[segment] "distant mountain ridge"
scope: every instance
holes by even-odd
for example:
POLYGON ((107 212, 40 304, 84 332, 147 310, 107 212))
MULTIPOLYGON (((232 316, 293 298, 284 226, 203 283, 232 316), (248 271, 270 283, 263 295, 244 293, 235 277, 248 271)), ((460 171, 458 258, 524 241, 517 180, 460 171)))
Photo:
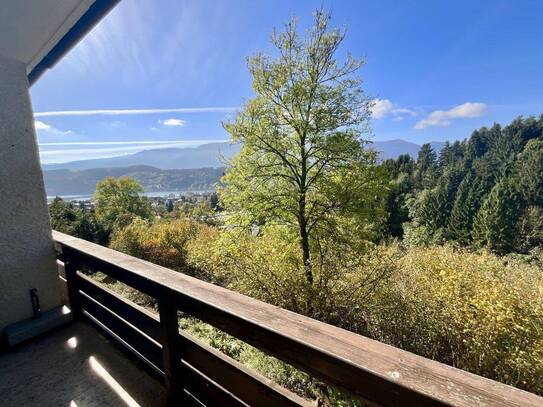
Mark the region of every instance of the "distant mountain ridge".
MULTIPOLYGON (((408 154, 416 159, 421 146, 418 144, 400 139, 394 139, 396 140, 380 141, 374 141, 371 146, 378 152, 381 159, 387 159, 391 158, 394 159, 403 154, 408 154)), ((429 143, 434 151, 438 154, 444 146, 445 142, 434 141, 429 143)))
MULTIPOLYGON (((147 150, 132 154, 108 158, 75 161, 57 164, 43 164, 44 171, 64 169, 75 170, 84 170, 102 168, 112 168, 142 166, 148 166, 163 170, 181 169, 216 168, 225 166, 225 162, 239 152, 240 145, 226 142, 215 142, 191 148, 170 148, 147 150)), ((421 146, 417 144, 399 139, 386 141, 374 141, 370 146, 380 153, 380 159, 396 158, 402 154, 408 154, 415 158, 421 146)), ((445 142, 432 142, 431 144, 436 153, 444 146, 445 142)))
POLYGON ((113 168, 145 165, 164 170, 176 169, 216 168, 225 166, 222 156, 226 159, 230 158, 239 152, 239 145, 226 142, 218 142, 216 143, 208 143, 197 147, 183 148, 169 148, 146 150, 137 153, 108 158, 83 160, 57 164, 46 164, 42 166, 45 171, 61 169, 82 170, 100 168, 113 168))

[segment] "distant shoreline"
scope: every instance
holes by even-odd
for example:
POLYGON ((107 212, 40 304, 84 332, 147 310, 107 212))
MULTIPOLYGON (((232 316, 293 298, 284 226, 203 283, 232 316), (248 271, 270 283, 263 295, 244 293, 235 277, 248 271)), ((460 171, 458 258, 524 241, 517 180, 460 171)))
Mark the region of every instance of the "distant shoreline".
MULTIPOLYGON (((144 192, 140 194, 149 198, 165 197, 169 197, 171 194, 175 197, 183 195, 192 194, 203 194, 215 192, 215 189, 209 189, 205 190, 191 190, 169 191, 152 191, 144 192)), ((93 195, 91 194, 85 194, 81 195, 47 195, 47 202, 49 203, 53 201, 57 197, 58 197, 66 201, 83 201, 90 200, 93 195)))

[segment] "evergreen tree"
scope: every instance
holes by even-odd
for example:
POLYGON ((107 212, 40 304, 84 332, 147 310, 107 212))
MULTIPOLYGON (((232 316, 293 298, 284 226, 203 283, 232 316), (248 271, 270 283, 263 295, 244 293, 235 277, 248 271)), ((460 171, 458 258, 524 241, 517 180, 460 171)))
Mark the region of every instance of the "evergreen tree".
POLYGON ((412 184, 408 174, 401 174, 398 178, 391 182, 390 193, 387 200, 387 208, 388 217, 386 227, 386 234, 391 236, 401 238, 403 235, 403 224, 409 220, 409 213, 406 201, 407 193, 412 190, 412 184))
POLYGON ((435 185, 436 173, 436 155, 429 143, 427 143, 422 145, 419 151, 417 161, 417 177, 416 175, 417 186, 419 189, 424 188, 431 188, 435 185))
POLYGON ((429 143, 424 143, 418 153, 417 163, 419 171, 425 172, 436 164, 436 155, 434 151, 429 143))
POLYGON ((474 209, 473 194, 475 178, 471 170, 462 181, 455 196, 453 205, 448 223, 448 237, 463 244, 468 244, 471 240, 471 234, 473 219, 476 213, 476 207, 474 209))
POLYGON ((515 168, 515 175, 520 189, 529 205, 543 206, 543 140, 535 139, 528 142, 522 153, 517 157, 515 168))
POLYGON ((468 141, 466 154, 471 158, 478 158, 483 156, 488 150, 488 138, 487 134, 489 130, 483 127, 479 130, 474 131, 472 135, 468 141))
POLYGON ((474 236, 476 245, 480 247, 486 247, 500 254, 504 254, 509 252, 514 248, 514 244, 516 224, 523 211, 523 201, 515 186, 510 182, 506 180, 500 182, 494 187, 486 198, 479 211, 476 218, 474 230, 474 236))
POLYGON ((450 153, 449 162, 452 163, 456 163, 460 161, 463 158, 464 154, 464 150, 463 145, 460 141, 456 141, 451 145, 449 155, 450 153))
POLYGON ((514 243, 516 252, 526 253, 535 248, 543 248, 543 207, 539 206, 530 206, 525 209, 516 226, 514 243))
POLYGON ((444 168, 448 166, 450 163, 449 158, 450 160, 450 148, 451 150, 450 143, 446 141, 443 147, 440 151, 439 155, 438 164, 440 168, 444 168))
MULTIPOLYGON (((388 205, 390 216, 387 232, 396 236, 400 235, 399 221, 405 219, 400 204, 407 201, 409 230, 417 236, 418 241, 438 242, 444 239, 456 241, 464 245, 474 244, 479 247, 487 246, 501 254, 511 250, 525 250, 531 243, 515 243, 512 235, 519 234, 525 236, 537 235, 533 230, 538 224, 537 209, 524 213, 525 206, 543 207, 543 115, 538 118, 518 118, 503 128, 498 124, 474 131, 470 138, 462 142, 446 143, 440 152, 437 165, 429 144, 422 146, 417 162, 415 171, 410 171, 398 159, 386 164, 397 181, 403 175, 412 182, 401 188, 394 184, 388 205)), ((524 237, 525 241, 538 242, 537 238, 524 237)))

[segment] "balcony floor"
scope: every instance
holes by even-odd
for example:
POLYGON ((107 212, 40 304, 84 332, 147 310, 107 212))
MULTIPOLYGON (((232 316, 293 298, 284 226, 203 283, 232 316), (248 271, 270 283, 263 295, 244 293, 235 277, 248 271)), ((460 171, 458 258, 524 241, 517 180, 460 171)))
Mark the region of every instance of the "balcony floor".
POLYGON ((74 407, 97 406, 158 406, 165 405, 165 395, 164 388, 160 381, 148 374, 141 363, 121 350, 92 326, 83 322, 77 322, 21 346, 11 351, 0 354, 0 404, 5 407, 10 406, 65 406, 74 407))

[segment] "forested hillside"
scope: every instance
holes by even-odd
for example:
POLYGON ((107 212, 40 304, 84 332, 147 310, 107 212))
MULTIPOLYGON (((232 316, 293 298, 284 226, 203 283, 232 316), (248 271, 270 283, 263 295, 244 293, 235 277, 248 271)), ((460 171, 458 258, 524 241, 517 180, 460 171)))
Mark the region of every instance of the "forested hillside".
POLYGON ((543 244, 543 115, 538 118, 519 118, 503 128, 497 124, 489 128, 484 127, 476 131, 466 140, 447 145, 437 155, 428 144, 423 146, 416 161, 405 155, 395 160, 387 160, 384 164, 393 179, 393 191, 388 200, 389 217, 387 231, 390 235, 404 238, 407 243, 418 244, 439 243, 450 241, 475 248, 488 248, 498 253, 520 252, 525 253, 543 244))
POLYGON ((153 167, 140 165, 131 167, 111 168, 97 168, 77 171, 64 169, 44 171, 44 179, 47 195, 51 196, 58 195, 90 195, 94 193, 97 183, 107 177, 121 177, 126 176, 131 177, 138 181, 146 192, 179 191, 203 191, 212 190, 224 172, 224 168, 209 168, 189 169, 163 170, 153 167))

